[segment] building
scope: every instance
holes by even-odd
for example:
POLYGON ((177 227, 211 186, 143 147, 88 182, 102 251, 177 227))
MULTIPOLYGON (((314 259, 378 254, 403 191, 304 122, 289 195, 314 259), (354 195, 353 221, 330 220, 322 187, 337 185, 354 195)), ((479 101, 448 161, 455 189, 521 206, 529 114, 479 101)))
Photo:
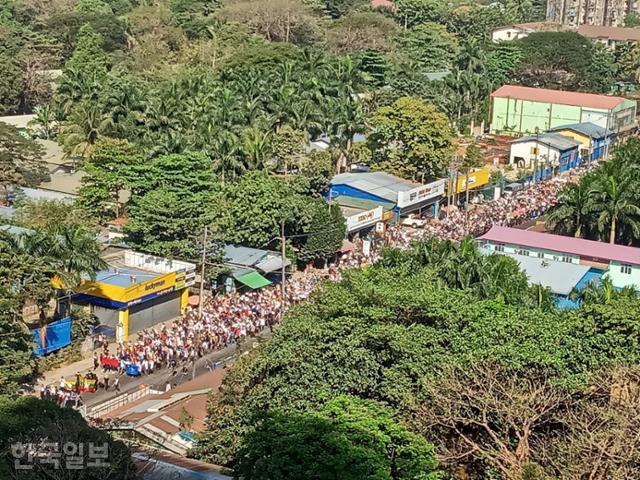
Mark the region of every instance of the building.
POLYGON ((424 185, 406 180, 384 172, 364 172, 360 173, 345 173, 334 176, 331 182, 327 198, 330 202, 340 204, 347 221, 347 229, 350 234, 373 226, 377 223, 394 218, 398 220, 400 216, 415 212, 421 213, 426 212, 432 215, 437 214, 438 204, 444 195, 446 180, 442 179, 424 185))
POLYGON ((543 31, 558 31, 563 30, 563 26, 559 23, 545 22, 532 22, 528 23, 524 23, 507 25, 496 29, 492 32, 492 41, 495 42, 515 40, 526 37, 531 33, 543 31))
POLYGON ((515 135, 543 132, 566 124, 590 122, 620 135, 636 128, 636 102, 620 97, 508 85, 504 85, 491 94, 491 132, 515 135))
MULTIPOLYGON (((92 419, 113 420, 116 430, 133 432, 159 446, 165 451, 184 456, 194 445, 194 435, 205 430, 205 422, 207 414, 207 403, 211 392, 218 391, 227 370, 222 365, 233 359, 229 358, 206 372, 182 384, 170 386, 167 391, 163 383, 158 390, 147 386, 122 395, 87 410, 87 416, 92 419), (181 412, 185 409, 193 419, 190 425, 181 425, 181 412)), ((176 382, 168 377, 165 382, 176 382)))
POLYGON ((30 137, 29 129, 29 124, 35 119, 36 115, 32 114, 25 115, 16 115, 4 116, 0 117, 0 122, 3 123, 14 126, 18 131, 22 135, 26 137, 30 137))
POLYGON ((580 143, 572 138, 558 133, 546 133, 534 136, 528 136, 515 140, 511 144, 509 163, 518 167, 527 169, 548 166, 564 171, 577 165, 579 158, 579 153, 580 143))
POLYGON ((594 41, 602 43, 611 49, 615 49, 617 46, 627 44, 634 44, 640 42, 640 28, 631 28, 591 25, 582 25, 577 29, 578 33, 594 41))
POLYGON ((97 273, 95 280, 86 280, 72 299, 72 303, 89 309, 99 322, 102 331, 115 336, 120 341, 125 341, 135 332, 178 317, 187 306, 189 294, 189 287, 195 283, 195 264, 143 254, 126 249, 106 258, 109 268, 97 273))
POLYGON ((226 291, 229 292, 233 291, 239 283, 251 289, 256 289, 264 287, 273 283, 273 281, 280 281, 282 268, 286 268, 291 265, 291 261, 285 257, 284 263, 282 257, 278 252, 241 246, 225 245, 224 248, 225 264, 230 268, 230 275, 225 278, 224 285, 226 291))
POLYGON ((613 136, 613 132, 594 124, 590 122, 564 125, 551 129, 550 132, 555 132, 567 137, 571 137, 580 143, 580 154, 581 158, 596 159, 602 158, 606 153, 613 136))
POLYGON ((621 288, 627 286, 633 286, 640 290, 640 249, 638 248, 557 235, 498 226, 494 226, 485 234, 478 238, 479 245, 496 253, 514 254, 534 258, 548 262, 561 262, 589 267, 591 273, 610 277, 614 287, 621 288))
POLYGON ((547 21, 559 23, 572 27, 577 27, 581 25, 612 26, 623 26, 625 18, 629 13, 636 13, 640 12, 637 2, 633 2, 624 0, 548 0, 546 17, 547 21))

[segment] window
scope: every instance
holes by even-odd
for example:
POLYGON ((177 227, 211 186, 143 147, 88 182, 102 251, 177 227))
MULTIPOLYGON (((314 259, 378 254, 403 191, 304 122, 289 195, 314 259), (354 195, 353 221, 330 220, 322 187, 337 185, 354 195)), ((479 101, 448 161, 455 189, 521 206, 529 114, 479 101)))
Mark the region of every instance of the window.
POLYGON ((494 247, 494 251, 499 252, 504 252, 504 244, 496 244, 494 247))
POLYGON ((621 273, 624 274, 631 274, 632 272, 632 266, 628 264, 622 264, 620 268, 621 273))
POLYGON ((531 155, 538 155, 539 153, 539 148, 537 147, 531 147, 530 151, 531 155))
POLYGON ((514 252, 517 254, 519 254, 525 256, 529 256, 530 254, 531 253, 527 250, 523 249, 518 249, 514 252))
POLYGON ((537 257, 543 259, 544 257, 544 252, 538 252, 537 255, 537 257))
POLYGON ((572 263, 572 258, 569 256, 564 255, 564 256, 561 257, 561 261, 567 263, 572 263))

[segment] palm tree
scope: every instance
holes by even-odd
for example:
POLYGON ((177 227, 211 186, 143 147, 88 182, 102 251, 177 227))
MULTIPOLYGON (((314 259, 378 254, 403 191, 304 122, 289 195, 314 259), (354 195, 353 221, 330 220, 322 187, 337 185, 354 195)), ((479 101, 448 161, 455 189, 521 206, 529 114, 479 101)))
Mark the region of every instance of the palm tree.
POLYGON ((594 280, 590 281, 579 290, 574 289, 569 295, 569 299, 585 304, 608 304, 618 298, 638 299, 638 294, 634 287, 628 286, 618 289, 613 286, 613 281, 607 276, 603 276, 600 281, 594 280))
POLYGON ((104 114, 98 105, 83 102, 72 113, 61 131, 62 143, 66 156, 73 158, 79 157, 86 158, 91 152, 96 141, 112 126, 111 117, 104 114))
POLYGON ((35 107, 34 111, 35 117, 28 123, 31 125, 36 125, 40 126, 41 131, 45 139, 49 140, 53 137, 54 131, 54 111, 50 104, 45 104, 40 106, 35 107))
POLYGON ((268 132, 262 132, 255 128, 249 128, 244 131, 242 135, 242 144, 241 148, 245 161, 245 168, 248 170, 260 170, 265 168, 267 158, 271 149, 271 134, 268 132))
POLYGON ((594 182, 589 192, 589 201, 587 210, 595 215, 598 228, 603 234, 608 231, 609 243, 614 244, 617 238, 618 232, 623 228, 629 229, 632 239, 640 238, 640 208, 636 203, 633 189, 635 178, 628 169, 615 165, 617 161, 611 161, 604 165, 600 174, 594 182))
POLYGON ((557 197, 558 203, 551 209, 546 220, 546 228, 556 233, 567 235, 572 235, 578 238, 582 237, 589 225, 589 216, 587 212, 587 207, 589 200, 589 194, 591 187, 591 177, 586 176, 577 183, 571 183, 567 185, 559 192, 557 197))

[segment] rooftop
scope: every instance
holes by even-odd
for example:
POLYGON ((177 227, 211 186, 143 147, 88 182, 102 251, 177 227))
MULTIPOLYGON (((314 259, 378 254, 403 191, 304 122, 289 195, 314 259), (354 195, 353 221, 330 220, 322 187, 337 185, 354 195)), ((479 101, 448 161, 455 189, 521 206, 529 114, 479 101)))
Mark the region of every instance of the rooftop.
POLYGON ((525 31, 531 32, 540 31, 558 31, 564 29, 563 25, 558 23, 548 22, 529 22, 527 23, 511 24, 496 28, 499 30, 511 28, 519 28, 525 31))
POLYGON ((577 30, 579 34, 591 39, 603 39, 619 41, 629 41, 636 42, 640 41, 640 28, 631 28, 593 25, 580 25, 577 30))
POLYGON ((512 143, 520 143, 534 141, 540 144, 547 145, 562 151, 565 150, 569 150, 580 146, 579 142, 569 137, 567 137, 557 133, 546 133, 536 136, 526 136, 513 141, 512 143))
POLYGON ((578 123, 563 125, 550 129, 551 132, 566 130, 571 130, 575 132, 580 133, 593 138, 598 139, 604 138, 608 135, 611 135, 613 132, 593 123, 589 122, 584 122, 582 123, 578 123))
POLYGON ((121 287, 127 287, 150 280, 158 276, 158 274, 131 267, 109 267, 109 269, 101 271, 96 274, 96 282, 98 282, 121 287))
POLYGON ((18 115, 4 116, 0 117, 0 122, 6 123, 13 126, 18 129, 27 129, 29 122, 35 118, 35 114, 30 114, 28 115, 18 115))
POLYGON ((75 195, 53 191, 37 188, 20 187, 19 190, 26 198, 33 200, 49 200, 72 201, 75 197, 75 195))
POLYGON ((415 188, 420 185, 384 172, 363 172, 361 173, 345 173, 334 176, 331 182, 332 185, 346 185, 351 187, 385 199, 395 204, 397 202, 398 192, 403 192, 415 188))
MULTIPOLYGON (((500 252, 500 254, 514 258, 527 276, 530 284, 539 284, 550 289, 554 294, 567 296, 589 271, 590 267, 588 266, 556 261, 543 260, 538 258, 521 255, 505 253, 500 252)), ((486 249, 482 250, 486 253, 499 253, 486 249)))
POLYGON ((495 97, 512 98, 521 100, 577 106, 591 108, 611 110, 627 99, 622 97, 601 95, 557 90, 538 88, 525 87, 512 85, 504 85, 493 92, 490 97, 495 97))
MULTIPOLYGON (((253 268, 257 269, 265 273, 269 273, 282 268, 282 256, 275 252, 243 246, 224 245, 224 255, 227 262, 234 265, 253 268)), ((291 263, 289 259, 285 259, 285 266, 289 266, 291 263)))
POLYGON ((511 228, 498 226, 494 226, 485 234, 478 238, 484 240, 533 248, 577 255, 587 259, 613 261, 636 265, 640 265, 640 248, 611 244, 577 238, 511 228))

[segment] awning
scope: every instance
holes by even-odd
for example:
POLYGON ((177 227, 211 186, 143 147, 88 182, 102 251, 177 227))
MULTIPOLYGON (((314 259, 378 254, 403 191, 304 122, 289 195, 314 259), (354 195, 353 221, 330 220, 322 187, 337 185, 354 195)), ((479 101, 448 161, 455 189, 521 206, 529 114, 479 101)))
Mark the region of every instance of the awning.
POLYGON ((351 251, 355 249, 355 244, 345 239, 344 238, 340 251, 342 253, 346 253, 351 251))
POLYGON ((236 277, 236 280, 253 289, 261 288, 271 284, 271 282, 257 272, 250 272, 236 277))

